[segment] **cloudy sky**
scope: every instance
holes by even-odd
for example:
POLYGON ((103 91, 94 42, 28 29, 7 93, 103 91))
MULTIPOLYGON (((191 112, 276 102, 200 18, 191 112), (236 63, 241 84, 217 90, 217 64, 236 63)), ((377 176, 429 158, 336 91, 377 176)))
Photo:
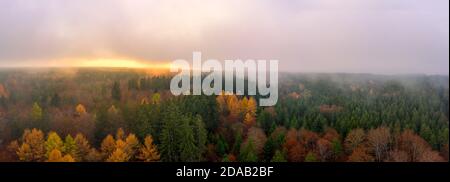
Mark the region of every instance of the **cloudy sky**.
POLYGON ((87 66, 89 61, 104 64, 127 64, 127 60, 136 61, 132 64, 160 64, 180 58, 191 60, 193 51, 202 51, 203 58, 230 59, 279 59, 281 71, 322 72, 362 72, 387 74, 404 73, 449 74, 449 0, 254 0, 228 0, 224 1, 212 0, 166 0, 162 1, 142 0, 0 0, 0 66, 79 66, 82 61, 87 66))

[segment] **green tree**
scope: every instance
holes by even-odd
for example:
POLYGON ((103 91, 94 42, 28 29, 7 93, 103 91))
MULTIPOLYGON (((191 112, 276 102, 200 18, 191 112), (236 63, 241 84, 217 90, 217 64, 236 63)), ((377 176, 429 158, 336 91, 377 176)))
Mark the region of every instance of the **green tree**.
POLYGON ((62 152, 63 154, 67 154, 75 158, 78 158, 77 153, 77 145, 75 141, 71 135, 67 135, 65 138, 64 144, 63 145, 62 152))
POLYGON ((194 138, 194 134, 189 122, 188 118, 185 118, 181 126, 180 130, 180 140, 179 144, 180 160, 184 162, 192 162, 197 161, 198 157, 198 149, 196 145, 196 142, 194 138))
POLYGON ((51 151, 52 152, 55 149, 59 150, 57 151, 62 151, 64 144, 62 140, 59 135, 55 132, 50 132, 48 135, 47 139, 45 143, 45 147, 47 152, 46 154, 48 158, 49 155, 51 151))
POLYGON ((256 162, 258 161, 258 157, 257 157, 254 144, 252 139, 249 139, 249 140, 245 146, 240 150, 242 150, 240 154, 239 158, 241 162, 256 162))
POLYGON ((278 150, 277 150, 274 155, 272 159, 271 158, 271 162, 287 162, 287 159, 286 159, 284 154, 278 150))
POLYGON ((305 160, 305 162, 317 162, 317 158, 314 153, 310 152, 306 155, 305 160))
POLYGON ((120 82, 116 81, 115 81, 112 88, 111 94, 113 99, 117 100, 115 101, 120 101, 121 99, 121 93, 120 82))

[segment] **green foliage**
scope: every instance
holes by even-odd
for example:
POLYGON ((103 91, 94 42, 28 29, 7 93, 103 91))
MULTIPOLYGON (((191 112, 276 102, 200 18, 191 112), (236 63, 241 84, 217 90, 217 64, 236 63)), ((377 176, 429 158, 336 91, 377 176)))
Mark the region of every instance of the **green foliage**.
POLYGON ((239 156, 239 161, 242 162, 256 162, 258 161, 258 157, 257 157, 254 144, 252 139, 250 139, 244 147, 244 148, 241 149, 241 152, 239 156))
POLYGON ((121 93, 120 82, 116 81, 113 84, 111 94, 112 98, 117 101, 120 101, 122 96, 121 93))
POLYGON ((287 162, 287 161, 284 154, 278 150, 277 150, 274 155, 272 159, 269 161, 274 162, 287 162))
POLYGON ((310 152, 306 155, 304 162, 317 162, 318 161, 314 153, 310 152))

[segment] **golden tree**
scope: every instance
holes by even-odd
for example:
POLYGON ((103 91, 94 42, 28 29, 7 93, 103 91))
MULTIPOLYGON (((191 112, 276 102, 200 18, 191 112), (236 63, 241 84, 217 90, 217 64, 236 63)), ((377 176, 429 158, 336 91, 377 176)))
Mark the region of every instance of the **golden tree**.
POLYGON ((76 107, 76 112, 78 116, 81 116, 87 113, 86 109, 82 104, 78 104, 76 107))
POLYGON ((141 147, 139 156, 137 157, 141 160, 146 162, 150 162, 159 161, 160 157, 159 153, 158 152, 157 147, 153 144, 153 140, 152 136, 147 136, 144 140, 144 145, 141 147))
POLYGON ((125 146, 124 151, 131 156, 130 157, 130 158, 134 158, 134 157, 137 153, 139 149, 140 145, 138 138, 133 134, 129 134, 125 140, 125 146))
POLYGON ((113 151, 114 151, 116 147, 116 143, 112 135, 109 135, 102 141, 101 146, 101 152, 102 154, 105 158, 111 155, 113 151))
POLYGON ((28 143, 23 143, 18 149, 16 153, 20 161, 24 161, 29 162, 34 160, 33 154, 33 150, 32 152, 30 145, 26 144, 28 143))
MULTIPOLYGON (((43 161, 45 157, 46 152, 45 151, 45 147, 44 143, 45 143, 44 137, 44 133, 40 130, 36 129, 31 129, 33 130, 25 130, 23 135, 22 138, 22 145, 27 144, 30 150, 31 154, 31 161, 43 161)), ((23 152, 22 150, 21 154, 25 154, 23 152)))

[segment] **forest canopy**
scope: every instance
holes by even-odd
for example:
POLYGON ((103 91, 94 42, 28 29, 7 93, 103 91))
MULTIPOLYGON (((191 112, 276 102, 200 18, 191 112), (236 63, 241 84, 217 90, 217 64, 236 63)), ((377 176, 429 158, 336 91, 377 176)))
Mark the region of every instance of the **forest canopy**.
POLYGON ((363 162, 367 161, 382 162, 388 161, 403 162, 448 161, 449 127, 449 76, 427 75, 383 75, 361 74, 306 74, 280 73, 279 84, 279 101, 274 107, 261 107, 257 104, 259 96, 235 95, 202 96, 173 96, 169 90, 171 75, 150 73, 139 69, 100 68, 68 69, 0 69, 0 161, 78 162, 97 161, 117 162, 136 161, 150 162, 157 161, 174 162, 178 161, 267 162, 363 162))

